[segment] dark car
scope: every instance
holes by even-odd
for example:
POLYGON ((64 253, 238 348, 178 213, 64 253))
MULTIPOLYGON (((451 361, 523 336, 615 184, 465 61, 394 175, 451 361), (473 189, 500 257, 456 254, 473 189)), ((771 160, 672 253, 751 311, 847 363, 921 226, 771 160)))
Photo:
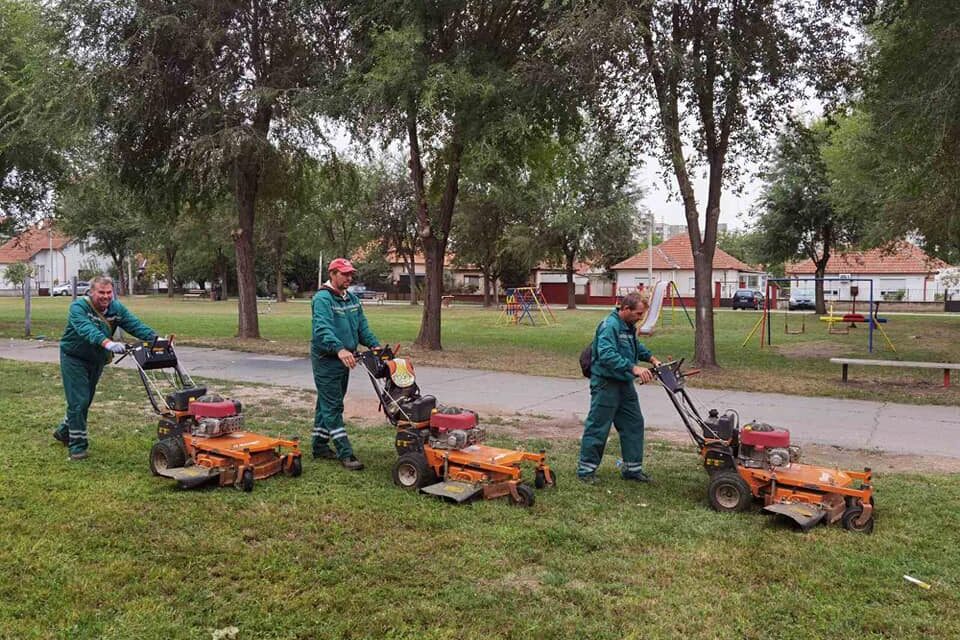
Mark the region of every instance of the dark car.
POLYGON ((365 285, 359 284, 357 285, 352 285, 348 287, 348 291, 354 294, 360 299, 376 299, 380 294, 376 291, 367 289, 365 285))
POLYGON ((756 310, 762 308, 764 296, 759 291, 747 289, 739 289, 734 294, 732 298, 732 307, 734 310, 741 309, 752 309, 756 310))
POLYGON ((806 309, 811 310, 815 310, 816 307, 813 293, 800 291, 791 293, 788 304, 789 310, 802 310, 806 309))

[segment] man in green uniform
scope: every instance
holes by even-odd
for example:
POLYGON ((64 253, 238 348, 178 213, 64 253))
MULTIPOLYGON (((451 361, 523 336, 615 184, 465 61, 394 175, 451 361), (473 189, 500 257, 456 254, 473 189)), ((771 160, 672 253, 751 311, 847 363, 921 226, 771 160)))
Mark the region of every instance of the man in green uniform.
POLYGON ((54 432, 53 437, 69 447, 70 460, 81 460, 87 457, 88 440, 87 417, 103 368, 115 354, 124 353, 124 344, 112 341, 112 337, 117 327, 145 341, 153 340, 157 333, 142 322, 113 297, 113 282, 109 277, 101 276, 91 279, 89 293, 70 304, 66 328, 60 342, 60 358, 61 372, 67 404, 67 411, 64 420, 54 432))
POLYGON ((349 372, 357 363, 354 353, 360 344, 371 348, 379 346, 379 341, 369 328, 360 300, 347 290, 356 268, 345 258, 336 258, 328 266, 329 280, 323 284, 312 300, 312 326, 311 359, 317 395, 314 424, 312 434, 313 458, 338 459, 346 469, 361 470, 364 466, 355 456, 345 430, 343 419, 344 399, 348 386, 349 372), (329 445, 331 438, 336 448, 335 452, 329 445))
POLYGON ((585 422, 577 471, 578 478, 585 482, 595 482, 595 473, 600 464, 612 423, 620 434, 623 463, 620 476, 627 480, 649 483, 650 479, 642 469, 644 441, 644 421, 633 381, 650 382, 653 378, 652 371, 638 365, 637 361, 647 361, 657 366, 661 363, 645 346, 637 341, 635 326, 647 310, 649 303, 638 293, 631 293, 624 297, 618 309, 612 311, 597 329, 593 347, 590 383, 591 401, 589 412, 585 422))

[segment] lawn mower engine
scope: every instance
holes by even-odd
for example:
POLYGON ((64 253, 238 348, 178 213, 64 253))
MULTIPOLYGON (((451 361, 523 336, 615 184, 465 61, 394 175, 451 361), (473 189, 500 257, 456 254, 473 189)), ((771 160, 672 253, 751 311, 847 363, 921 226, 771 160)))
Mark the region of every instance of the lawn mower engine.
POLYGON ((188 405, 188 410, 194 419, 194 424, 191 429, 191 435, 198 437, 215 437, 244 430, 244 419, 241 411, 242 407, 240 401, 226 400, 217 395, 207 395, 199 398, 188 405))
POLYGON ((771 468, 786 467, 791 463, 799 461, 801 453, 800 447, 790 444, 790 430, 776 428, 766 423, 752 422, 740 428, 738 424, 738 415, 730 410, 720 416, 716 409, 711 409, 703 422, 703 434, 709 440, 718 440, 730 443, 737 453, 738 462, 748 468, 771 468))
POLYGON ((428 442, 432 448, 458 450, 483 442, 485 435, 485 431, 478 423, 478 416, 475 412, 455 407, 445 407, 441 406, 430 417, 428 442))

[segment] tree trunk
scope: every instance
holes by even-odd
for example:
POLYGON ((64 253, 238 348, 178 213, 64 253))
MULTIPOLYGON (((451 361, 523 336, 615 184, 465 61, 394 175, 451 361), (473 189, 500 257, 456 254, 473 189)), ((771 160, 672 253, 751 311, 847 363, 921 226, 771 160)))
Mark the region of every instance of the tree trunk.
POLYGON ((405 267, 407 271, 410 289, 409 294, 409 304, 415 306, 418 304, 418 298, 416 286, 415 255, 415 251, 408 261, 404 258, 405 267))
POLYGON ((281 233, 275 244, 275 276, 276 296, 277 302, 285 302, 283 270, 284 240, 281 233))
POLYGON ((174 262, 177 251, 176 245, 168 244, 164 248, 166 272, 167 290, 167 297, 172 299, 174 296, 174 262))
POLYGON ((426 281, 424 303, 420 330, 415 342, 418 346, 433 350, 441 350, 441 308, 443 269, 443 256, 444 250, 438 239, 430 238, 423 241, 426 263, 426 281))
POLYGON ((490 289, 491 281, 489 274, 486 270, 482 271, 483 293, 483 304, 484 308, 488 308, 492 306, 491 303, 491 293, 490 289))
POLYGON ((567 289, 567 296, 568 300, 567 305, 567 309, 576 309, 576 288, 574 278, 574 256, 571 252, 565 255, 565 266, 567 289))
MULTIPOLYGON (((238 287, 238 327, 237 338, 260 338, 257 309, 255 271, 255 251, 253 239, 254 231, 255 207, 259 176, 259 161, 247 155, 237 160, 234 190, 236 200, 238 224, 232 234, 235 246, 238 287)), ((247 154, 257 153, 248 150, 247 154)))

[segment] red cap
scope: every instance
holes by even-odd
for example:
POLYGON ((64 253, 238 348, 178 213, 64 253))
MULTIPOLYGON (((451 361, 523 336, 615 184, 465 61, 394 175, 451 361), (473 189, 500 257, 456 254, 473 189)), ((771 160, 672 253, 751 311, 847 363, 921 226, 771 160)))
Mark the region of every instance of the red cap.
POLYGON ((357 271, 350 261, 344 258, 336 258, 329 263, 328 271, 336 271, 342 273, 349 273, 357 271))

